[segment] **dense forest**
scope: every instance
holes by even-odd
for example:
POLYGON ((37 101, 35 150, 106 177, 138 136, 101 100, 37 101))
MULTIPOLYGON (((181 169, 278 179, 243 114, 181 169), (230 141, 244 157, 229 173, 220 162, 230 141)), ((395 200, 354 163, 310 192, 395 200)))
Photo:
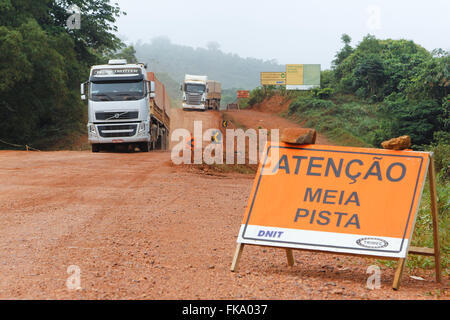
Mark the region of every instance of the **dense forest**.
POLYGON ((87 109, 80 99, 80 84, 88 78, 90 66, 99 63, 103 63, 125 46, 115 35, 116 28, 113 23, 122 13, 118 7, 107 0, 0 0, 0 140, 0 148, 10 148, 9 143, 22 145, 27 144, 37 148, 47 148, 55 144, 57 140, 76 132, 85 131, 87 109), (67 19, 75 12, 70 10, 73 4, 79 7, 82 17, 82 28, 78 29, 68 28, 67 19))
POLYGON ((174 44, 167 37, 160 37, 152 39, 151 43, 143 43, 139 42, 135 44, 136 54, 140 61, 148 63, 151 69, 157 72, 165 72, 176 81, 180 83, 183 81, 185 74, 203 74, 207 75, 212 79, 221 81, 224 89, 237 88, 248 89, 252 89, 258 86, 260 82, 260 72, 265 71, 277 71, 284 70, 285 67, 278 64, 273 60, 268 61, 252 58, 242 58, 236 54, 226 53, 220 50, 219 44, 212 42, 208 43, 206 48, 195 48, 174 44))

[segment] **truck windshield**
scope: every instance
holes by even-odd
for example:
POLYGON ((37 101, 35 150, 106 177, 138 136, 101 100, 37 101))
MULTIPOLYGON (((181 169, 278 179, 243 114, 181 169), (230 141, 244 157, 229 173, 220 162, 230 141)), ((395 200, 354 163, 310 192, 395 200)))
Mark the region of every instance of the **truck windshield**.
POLYGON ((144 97, 144 81, 138 81, 134 82, 91 82, 90 95, 92 100, 97 101, 115 101, 134 100, 138 100, 144 97))
POLYGON ((204 93, 206 89, 206 86, 201 84, 186 84, 185 87, 185 91, 191 93, 204 93))

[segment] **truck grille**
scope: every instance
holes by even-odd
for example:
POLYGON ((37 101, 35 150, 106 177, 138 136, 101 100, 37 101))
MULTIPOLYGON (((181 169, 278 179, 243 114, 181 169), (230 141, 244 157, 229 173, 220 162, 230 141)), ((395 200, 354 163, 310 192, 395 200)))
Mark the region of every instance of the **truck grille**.
POLYGON ((202 95, 187 94, 187 104, 192 105, 200 105, 201 103, 201 101, 202 95))
POLYGON ((132 124, 134 125, 102 125, 98 126, 98 130, 101 137, 106 138, 132 137, 136 135, 138 125, 136 124, 132 124))
POLYGON ((96 113, 96 119, 99 120, 129 120, 138 119, 139 117, 139 112, 135 111, 131 112, 121 111, 117 111, 119 112, 100 112, 96 113))

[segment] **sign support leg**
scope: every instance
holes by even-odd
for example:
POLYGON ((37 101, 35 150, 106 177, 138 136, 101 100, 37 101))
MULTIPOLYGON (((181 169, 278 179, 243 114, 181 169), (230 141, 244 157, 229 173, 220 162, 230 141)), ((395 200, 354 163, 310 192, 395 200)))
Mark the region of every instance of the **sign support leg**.
POLYGON ((394 278, 393 287, 394 290, 398 290, 400 286, 401 279, 405 264, 406 260, 406 258, 401 258, 398 260, 398 264, 394 278))
POLYGON ((432 154, 430 157, 429 176, 430 194, 433 228, 434 250, 436 280, 440 284, 441 282, 441 271, 440 256, 439 233, 438 212, 437 203, 436 180, 434 158, 432 154))
POLYGON ((232 264, 231 268, 231 272, 236 272, 239 266, 239 261, 240 259, 245 245, 242 243, 238 243, 236 249, 232 264))
POLYGON ((295 260, 294 262, 293 250, 291 249, 286 249, 287 260, 288 262, 288 266, 292 267, 293 265, 294 267, 295 260))

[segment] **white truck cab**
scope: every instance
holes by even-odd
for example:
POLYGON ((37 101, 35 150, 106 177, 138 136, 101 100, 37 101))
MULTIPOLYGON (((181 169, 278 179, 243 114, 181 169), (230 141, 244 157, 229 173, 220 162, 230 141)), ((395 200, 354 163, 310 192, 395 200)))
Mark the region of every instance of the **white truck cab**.
POLYGON ((185 80, 181 88, 183 92, 183 109, 188 110, 198 110, 205 111, 207 108, 206 104, 207 96, 207 86, 208 78, 207 76, 191 75, 186 75, 185 80))
POLYGON ((151 104, 154 97, 154 83, 148 81, 146 68, 145 64, 127 64, 127 60, 110 60, 108 65, 96 65, 91 68, 89 81, 81 85, 82 100, 88 100, 88 138, 94 152, 99 152, 102 145, 111 144, 129 144, 137 145, 142 151, 147 152, 151 149, 152 135, 152 125, 151 104))

